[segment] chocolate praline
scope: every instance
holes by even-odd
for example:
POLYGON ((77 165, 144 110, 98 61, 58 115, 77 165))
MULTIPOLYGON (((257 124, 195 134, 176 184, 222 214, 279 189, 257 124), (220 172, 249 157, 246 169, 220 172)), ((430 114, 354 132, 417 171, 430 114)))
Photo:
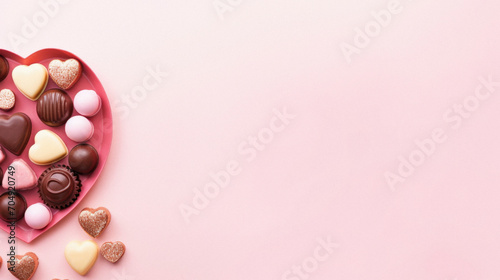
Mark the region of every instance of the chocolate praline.
POLYGON ((68 156, 68 162, 72 170, 78 173, 82 174, 86 174, 90 173, 95 170, 97 166, 99 161, 99 157, 98 153, 94 147, 88 144, 80 144, 72 148, 68 156))
POLYGON ((37 101, 36 108, 38 116, 42 122, 49 126, 56 127, 65 124, 67 120, 71 117, 73 110, 73 103, 70 96, 62 90, 58 89, 51 89, 44 92, 37 101))
POLYGON ((20 194, 16 192, 4 192, 0 197, 0 218, 4 221, 9 223, 11 222, 15 222, 23 218, 27 207, 26 199, 20 194))
POLYGON ((4 80, 8 75, 9 71, 9 65, 8 61, 4 57, 0 55, 0 82, 4 80))
POLYGON ((14 154, 18 156, 23 152, 30 138, 32 128, 32 124, 30 119, 26 113, 18 112, 11 115, 0 115, 0 145, 7 150, 14 154))
POLYGON ((45 204, 52 208, 59 209, 63 209, 71 205, 77 198, 81 189, 81 183, 77 174, 68 167, 64 165, 58 165, 46 169, 40 176, 38 182, 39 193, 41 198, 45 204))

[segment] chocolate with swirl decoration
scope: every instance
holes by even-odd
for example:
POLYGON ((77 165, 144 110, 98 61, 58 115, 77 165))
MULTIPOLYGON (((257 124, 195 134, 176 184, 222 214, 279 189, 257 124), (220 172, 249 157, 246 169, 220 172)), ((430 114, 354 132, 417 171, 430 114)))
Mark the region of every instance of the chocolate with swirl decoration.
POLYGON ((58 166, 53 166, 45 170, 40 176, 38 182, 39 193, 41 198, 46 205, 52 208, 59 209, 63 209, 69 207, 77 198, 81 190, 81 183, 77 174, 68 167, 64 165, 56 165, 58 166))

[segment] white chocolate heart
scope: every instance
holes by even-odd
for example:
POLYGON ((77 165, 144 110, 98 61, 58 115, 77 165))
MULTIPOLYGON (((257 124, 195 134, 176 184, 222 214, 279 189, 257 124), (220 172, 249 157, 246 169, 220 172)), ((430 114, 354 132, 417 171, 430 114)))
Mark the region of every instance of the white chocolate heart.
POLYGON ((42 64, 36 63, 29 66, 24 65, 20 65, 14 68, 12 72, 12 77, 15 84, 18 89, 28 98, 33 101, 38 99, 41 94, 45 89, 48 82, 48 72, 46 68, 42 64))
POLYGON ((82 242, 76 241, 72 241, 68 243, 65 249, 65 257, 69 265, 78 273, 83 276, 92 268, 98 256, 99 251, 99 247, 93 240, 87 240, 82 242))
POLYGON ((29 152, 29 157, 32 162, 38 165, 47 165, 56 162, 65 157, 68 153, 67 147, 63 141, 58 135, 53 132, 49 130, 41 130, 35 135, 34 139, 35 143, 30 147, 29 152))

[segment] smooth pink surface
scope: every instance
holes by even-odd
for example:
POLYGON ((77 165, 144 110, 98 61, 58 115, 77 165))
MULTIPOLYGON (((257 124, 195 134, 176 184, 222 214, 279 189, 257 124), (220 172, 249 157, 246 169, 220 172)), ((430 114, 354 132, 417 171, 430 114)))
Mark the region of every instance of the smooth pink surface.
MULTIPOLYGON (((53 218, 47 227, 41 230, 34 230, 27 226, 24 220, 22 220, 16 224, 16 238, 29 243, 39 236, 52 228, 78 205, 93 186, 104 166, 110 149, 112 134, 112 121, 110 105, 105 92, 98 79, 87 64, 72 53, 66 51, 55 49, 45 49, 37 51, 26 58, 23 58, 9 51, 0 49, 0 55, 4 56, 8 61, 10 65, 10 73, 8 77, 0 83, 0 88, 9 88, 15 91, 17 99, 15 107, 6 114, 12 114, 18 112, 23 112, 30 117, 32 124, 32 130, 29 142, 20 157, 18 157, 7 151, 7 155, 6 159, 0 166, 5 171, 13 160, 18 158, 23 159, 34 171, 37 177, 51 165, 39 166, 29 161, 28 152, 30 148, 34 143, 34 138, 37 132, 44 129, 48 129, 56 133, 65 143, 69 151, 78 144, 72 141, 65 136, 64 126, 54 127, 50 127, 44 124, 38 117, 36 110, 36 102, 30 100, 24 97, 16 88, 12 79, 12 70, 18 65, 23 64, 28 65, 34 63, 42 63, 46 68, 52 59, 59 59, 76 58, 81 62, 84 68, 82 75, 78 83, 66 92, 73 98, 76 93, 82 89, 92 88, 101 93, 104 105, 100 113, 92 118, 92 123, 96 126, 94 135, 88 143, 95 147, 100 155, 100 161, 95 171, 88 175, 83 175, 79 176, 82 186, 78 199, 70 206, 62 210, 53 209, 53 218)), ((34 203, 42 202, 42 201, 36 189, 19 191, 26 199, 28 206, 34 203)), ((7 232, 11 231, 6 223, 0 223, 0 228, 7 232)), ((50 78, 46 90, 57 87, 50 78)), ((67 157, 53 164, 61 164, 68 165, 67 157)), ((77 115, 75 111, 72 115, 77 115)))
POLYGON ((26 210, 24 217, 26 224, 30 227, 34 229, 41 229, 47 226, 51 222, 52 218, 52 213, 50 209, 46 205, 42 203, 36 203, 29 206, 26 210))
POLYGON ((92 116, 96 114, 100 110, 101 106, 101 100, 99 96, 95 91, 91 90, 82 90, 75 95, 74 102, 74 107, 76 111, 80 114, 84 116, 92 116))
POLYGON ((74 142, 81 143, 86 141, 90 139, 94 132, 94 128, 92 123, 86 117, 82 116, 73 116, 66 122, 65 126, 65 130, 66 136, 74 142))
MULTIPOLYGON (((73 211, 58 225, 28 245, 20 241, 19 252, 35 251, 41 259, 35 279, 141 280, 146 279, 199 280, 279 280, 290 269, 325 253, 320 244, 329 236, 339 246, 309 274, 308 280, 496 280, 500 279, 500 87, 455 129, 442 116, 476 91, 481 76, 500 81, 499 1, 401 0, 402 11, 348 63, 339 46, 343 41, 352 44, 356 28, 362 28, 373 19, 372 13, 387 8, 389 0, 241 1, 219 19, 213 1, 60 1, 57 12, 20 44, 13 43, 8 34, 22 35, 25 19, 30 22, 48 0, 0 2, 1 27, 0 46, 25 56, 47 47, 66 49, 78 55, 96 72, 110 98, 115 123, 113 143, 108 161, 97 183, 77 208, 106 206, 113 215, 110 225, 96 243, 121 240, 128 248, 121 260, 113 265, 100 257, 87 276, 78 276, 66 263, 63 252, 68 241, 89 239, 77 222, 78 211, 73 211), (406 159, 417 146, 414 141, 429 138, 440 127, 448 138, 408 178, 391 190, 383 174, 397 171, 400 156, 406 159), (233 169, 233 159, 241 169, 209 204, 186 225, 178 206, 191 203, 197 189, 202 189, 213 180, 210 174, 233 169), (253 148, 248 139, 271 127, 275 109, 282 111, 284 107, 296 117, 251 159, 250 153, 239 154, 238 147, 253 148), (140 92, 145 80, 149 86, 144 97, 140 92), (167 77, 151 75, 156 72, 169 73, 167 77)), ((0 255, 5 260, 8 236, 0 231, 0 255)), ((2 264, 0 278, 13 279, 2 264)))
POLYGON ((9 187, 9 177, 11 177, 15 183, 16 190, 20 191, 22 190, 26 190, 34 188, 37 184, 38 178, 35 172, 27 162, 22 159, 17 158, 10 163, 5 171, 6 177, 5 175, 2 181, 2 187, 7 191, 9 187), (11 165, 14 169, 13 176, 9 176, 9 168, 11 165))

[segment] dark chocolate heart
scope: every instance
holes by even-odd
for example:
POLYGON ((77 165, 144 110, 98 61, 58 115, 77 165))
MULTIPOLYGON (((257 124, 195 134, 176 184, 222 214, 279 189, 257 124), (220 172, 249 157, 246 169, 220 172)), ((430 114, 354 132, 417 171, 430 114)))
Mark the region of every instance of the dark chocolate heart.
POLYGON ((16 113, 10 116, 8 115, 0 115, 0 145, 12 153, 18 156, 23 152, 29 140, 31 134, 32 126, 30 118, 26 114, 22 113, 16 113))

